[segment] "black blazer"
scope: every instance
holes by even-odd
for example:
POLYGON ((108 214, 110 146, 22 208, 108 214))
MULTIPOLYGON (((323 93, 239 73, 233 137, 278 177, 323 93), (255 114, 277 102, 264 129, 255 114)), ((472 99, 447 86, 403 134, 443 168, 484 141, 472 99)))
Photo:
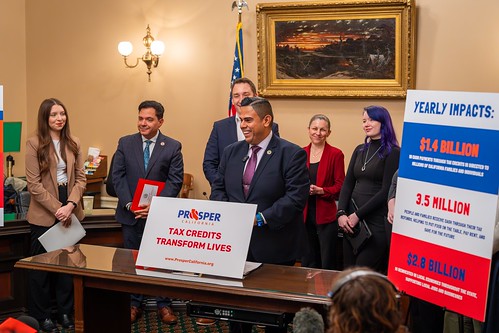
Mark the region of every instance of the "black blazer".
POLYGON ((257 211, 264 215, 267 225, 253 228, 250 245, 250 250, 255 260, 265 263, 282 263, 294 260, 301 255, 301 238, 304 234, 303 211, 309 194, 309 177, 306 152, 298 146, 274 135, 273 136, 256 169, 247 198, 245 198, 242 185, 242 177, 245 164, 244 159, 248 152, 249 146, 245 141, 240 141, 228 146, 223 153, 217 177, 212 187, 211 200, 247 203, 258 204, 257 211))

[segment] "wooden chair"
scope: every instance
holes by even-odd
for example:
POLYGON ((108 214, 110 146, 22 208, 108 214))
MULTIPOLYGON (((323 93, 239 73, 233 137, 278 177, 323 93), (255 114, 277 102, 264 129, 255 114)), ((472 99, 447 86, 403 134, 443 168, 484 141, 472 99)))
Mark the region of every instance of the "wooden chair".
POLYGON ((194 178, 192 174, 188 173, 184 173, 183 183, 182 186, 179 197, 182 198, 189 198, 189 195, 190 191, 194 189, 193 182, 194 182, 194 178))

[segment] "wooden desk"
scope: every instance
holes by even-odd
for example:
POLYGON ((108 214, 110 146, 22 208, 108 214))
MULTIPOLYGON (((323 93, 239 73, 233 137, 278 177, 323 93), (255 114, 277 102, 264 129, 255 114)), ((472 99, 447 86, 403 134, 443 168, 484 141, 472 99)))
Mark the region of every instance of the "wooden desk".
MULTIPOLYGON (((27 305, 27 272, 23 270, 15 270, 14 266, 17 261, 28 256, 30 248, 30 226, 23 216, 16 216, 16 220, 6 221, 4 227, 0 227, 0 322, 9 316, 14 318, 25 313, 27 305)), ((109 209, 105 210, 99 210, 95 209, 92 215, 88 216, 81 222, 87 233, 81 242, 88 244, 102 245, 119 247, 123 246, 121 224, 117 223, 114 217, 114 210, 109 209)))
POLYGON ((170 279, 140 275, 136 272, 135 263, 136 251, 124 249, 81 244, 79 249, 86 258, 86 267, 76 267, 65 264, 58 264, 56 260, 48 263, 48 257, 54 257, 53 252, 19 260, 14 267, 72 274, 74 278, 75 306, 75 332, 130 332, 129 293, 140 293, 148 295, 158 295, 213 304, 220 304, 242 308, 276 312, 294 313, 304 306, 310 306, 320 310, 329 304, 327 293, 337 272, 306 268, 281 266, 265 264, 242 280, 227 285, 170 279))

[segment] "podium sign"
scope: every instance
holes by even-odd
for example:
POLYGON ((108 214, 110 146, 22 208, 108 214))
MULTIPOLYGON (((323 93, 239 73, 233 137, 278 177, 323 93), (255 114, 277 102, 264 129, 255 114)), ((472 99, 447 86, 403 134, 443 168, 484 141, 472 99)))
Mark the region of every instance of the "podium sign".
POLYGON ((215 201, 169 198, 155 196, 152 201, 137 259, 136 265, 149 268, 213 275, 234 278, 242 278, 251 236, 257 205, 215 201))
POLYGON ((411 295, 481 321, 484 321, 498 196, 499 172, 499 158, 497 152, 497 143, 499 139, 499 117, 495 113, 499 108, 499 94, 427 91, 408 91, 406 104, 393 229, 390 252, 389 277, 400 289, 411 295))

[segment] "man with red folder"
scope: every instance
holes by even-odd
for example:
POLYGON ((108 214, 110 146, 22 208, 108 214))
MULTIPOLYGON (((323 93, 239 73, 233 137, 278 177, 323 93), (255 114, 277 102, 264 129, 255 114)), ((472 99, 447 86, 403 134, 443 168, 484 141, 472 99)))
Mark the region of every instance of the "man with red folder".
MULTIPOLYGON (((167 197, 177 197, 183 183, 183 160, 180 142, 162 134, 159 129, 164 124, 164 107, 157 101, 143 101, 138 108, 138 133, 125 136, 119 140, 113 163, 112 178, 117 196, 119 200, 116 212, 116 220, 122 224, 122 228, 125 248, 134 249, 139 249, 149 210, 149 205, 144 205, 136 209, 131 205, 140 179, 164 183, 165 185, 157 195, 167 197)), ((172 301, 167 298, 157 297, 158 316, 165 324, 175 324, 177 319, 170 306, 172 301)), ((131 295, 131 319, 132 323, 141 316, 143 295, 131 295)))

